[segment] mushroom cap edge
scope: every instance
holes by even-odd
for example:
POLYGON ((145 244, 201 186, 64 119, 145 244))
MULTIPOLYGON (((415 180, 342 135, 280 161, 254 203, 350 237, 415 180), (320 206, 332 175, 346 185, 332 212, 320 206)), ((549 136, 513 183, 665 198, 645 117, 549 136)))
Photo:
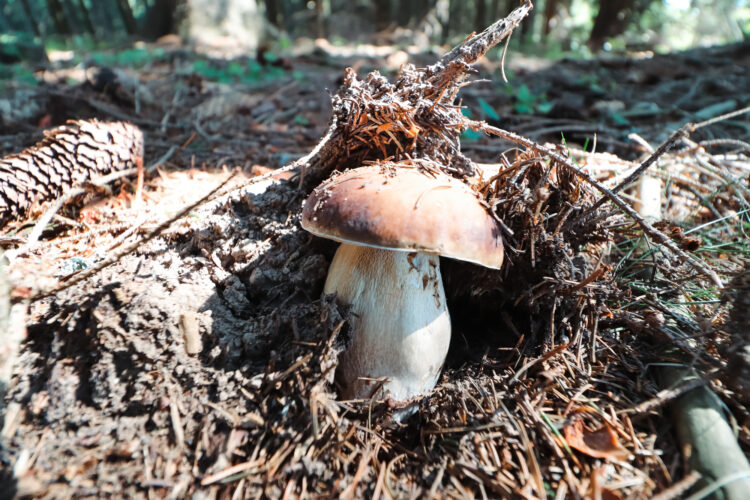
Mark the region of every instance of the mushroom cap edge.
POLYGON ((412 166, 399 166, 391 168, 380 165, 372 165, 348 170, 323 182, 313 191, 305 202, 302 214, 302 227, 315 235, 345 243, 399 251, 421 252, 440 255, 477 264, 489 268, 500 269, 504 254, 499 225, 487 211, 471 188, 459 180, 442 173, 435 174, 423 172, 412 166))

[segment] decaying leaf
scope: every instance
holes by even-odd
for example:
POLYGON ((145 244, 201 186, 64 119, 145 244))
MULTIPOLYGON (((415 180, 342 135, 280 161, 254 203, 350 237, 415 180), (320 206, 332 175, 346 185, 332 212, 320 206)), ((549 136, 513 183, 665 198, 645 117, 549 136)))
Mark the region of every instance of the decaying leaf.
POLYGON ((617 460, 619 461, 627 459, 629 452, 620 444, 615 432, 607 424, 595 430, 591 430, 580 420, 564 428, 564 436, 569 446, 587 455, 608 460, 617 460))

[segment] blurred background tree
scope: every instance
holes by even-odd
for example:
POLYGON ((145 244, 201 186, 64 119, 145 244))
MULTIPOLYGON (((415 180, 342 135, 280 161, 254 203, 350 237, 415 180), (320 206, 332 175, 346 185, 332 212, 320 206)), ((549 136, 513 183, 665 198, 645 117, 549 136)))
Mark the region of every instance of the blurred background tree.
MULTIPOLYGON (((65 44, 83 45, 118 42, 135 39, 153 40, 168 33, 178 33, 187 39, 228 37, 242 41, 244 48, 252 48, 262 43, 282 42, 288 45, 295 39, 324 37, 333 42, 370 42, 400 44, 455 43, 457 39, 483 27, 509 12, 518 2, 514 0, 94 0, 0 0, 0 41, 3 59, 23 59, 40 55, 33 50, 34 45, 65 44)), ((750 0, 537 0, 534 11, 512 43, 528 52, 551 57, 564 55, 587 56, 598 51, 647 50, 667 51, 701 45, 720 44, 746 39, 750 33, 750 0)))

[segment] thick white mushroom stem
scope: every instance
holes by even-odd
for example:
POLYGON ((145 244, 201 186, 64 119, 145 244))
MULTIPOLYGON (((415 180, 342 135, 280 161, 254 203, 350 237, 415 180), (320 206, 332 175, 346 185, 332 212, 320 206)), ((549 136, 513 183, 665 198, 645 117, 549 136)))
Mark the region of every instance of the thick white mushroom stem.
POLYGON ((336 378, 342 389, 342 397, 346 399, 370 398, 371 396, 388 397, 396 401, 406 400, 429 391, 436 383, 449 347, 451 328, 439 266, 439 256, 413 252, 395 251, 349 244, 341 244, 330 267, 324 293, 336 293, 340 300, 351 305, 353 309, 353 342, 340 358, 336 378))

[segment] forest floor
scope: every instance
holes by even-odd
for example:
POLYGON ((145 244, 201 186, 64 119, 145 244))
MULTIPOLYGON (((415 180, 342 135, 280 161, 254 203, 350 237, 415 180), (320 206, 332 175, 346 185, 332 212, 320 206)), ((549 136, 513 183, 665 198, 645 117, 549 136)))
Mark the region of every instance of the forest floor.
MULTIPOLYGON (((407 60, 423 67, 437 56, 395 50, 382 56, 319 49, 291 58, 264 57, 229 61, 206 58, 177 47, 144 46, 135 50, 86 55, 89 68, 61 62, 35 74, 37 85, 8 82, 0 89, 0 156, 17 152, 40 139, 43 129, 74 119, 126 120, 140 126, 145 135, 147 176, 142 201, 136 201, 134 179, 91 193, 64 208, 32 246, 23 243, 45 205, 3 230, 2 245, 14 257, 8 272, 25 335, 9 386, 1 437, 4 492, 41 498, 294 498, 305 492, 319 495, 416 497, 430 492, 449 497, 548 496, 651 497, 690 476, 651 366, 671 360, 665 352, 670 343, 630 328, 603 326, 588 339, 556 337, 558 347, 543 353, 536 334, 504 335, 519 313, 510 305, 482 325, 457 312, 447 366, 434 392, 404 423, 393 420, 388 402, 357 404, 338 401, 330 379, 347 313, 321 291, 335 246, 300 229, 298 215, 305 196, 285 174, 253 184, 253 179, 309 153, 324 132, 330 115, 329 94, 339 87, 346 66, 363 74, 375 68, 390 76, 407 60), (237 172, 222 195, 197 207, 158 236, 93 277, 44 299, 25 300, 130 244, 237 172), (480 350, 468 343, 484 335, 480 350)), ((497 61, 481 60, 476 77, 490 79, 464 88, 461 95, 473 118, 537 139, 609 154, 617 175, 687 122, 701 122, 750 104, 750 45, 744 44, 675 54, 558 62, 509 55, 504 84, 497 61)), ((721 346, 732 342, 722 328, 728 313, 717 288, 697 279, 684 318, 658 307, 683 301, 668 280, 645 279, 630 268, 622 238, 612 258, 624 299, 658 309, 698 341, 695 365, 706 371, 723 367, 721 346)), ((679 220, 683 230, 726 217, 732 225, 725 234, 704 236, 702 255, 726 278, 743 269, 747 254, 721 246, 749 226, 743 200, 724 196, 722 179, 705 208, 719 212, 679 220)), ((750 118, 745 114, 698 129, 689 138, 713 154, 735 154, 737 168, 747 166, 750 118)), ((709 382, 735 420, 742 450, 750 451, 750 415, 718 375, 709 382)), ((467 131, 462 138, 463 151, 477 162, 496 163, 512 144, 467 131)), ((685 190, 674 192, 664 211, 676 219, 685 190)), ((661 270, 675 280, 685 271, 666 263, 661 270)), ((699 208, 703 197, 697 175, 692 199, 699 208)), ((744 194, 749 186, 745 177, 735 187, 744 194)))

